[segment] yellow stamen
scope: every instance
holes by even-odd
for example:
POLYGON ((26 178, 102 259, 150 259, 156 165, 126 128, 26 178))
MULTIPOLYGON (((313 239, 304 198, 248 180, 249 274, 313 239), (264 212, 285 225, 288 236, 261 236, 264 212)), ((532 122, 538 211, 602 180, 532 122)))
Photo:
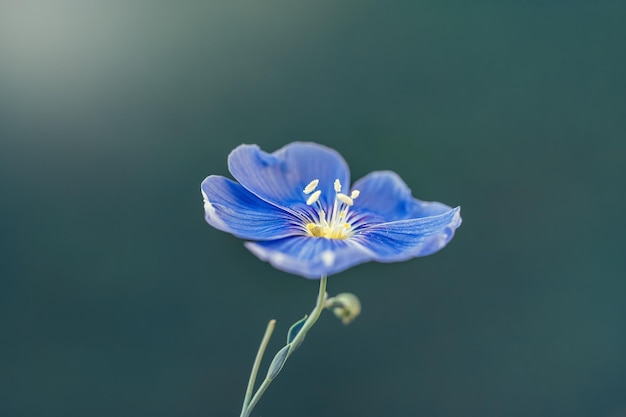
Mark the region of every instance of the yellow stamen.
POLYGON ((359 190, 354 190, 348 195, 341 193, 342 185, 339 179, 334 180, 333 187, 336 193, 334 202, 331 206, 327 206, 319 201, 323 190, 316 190, 319 184, 319 179, 314 179, 303 189, 303 193, 308 196, 305 203, 310 206, 315 206, 315 212, 312 217, 308 216, 308 222, 303 225, 304 231, 308 236, 329 239, 347 239, 355 233, 355 228, 352 222, 354 218, 349 213, 350 207, 354 205, 354 201, 360 194, 359 190))

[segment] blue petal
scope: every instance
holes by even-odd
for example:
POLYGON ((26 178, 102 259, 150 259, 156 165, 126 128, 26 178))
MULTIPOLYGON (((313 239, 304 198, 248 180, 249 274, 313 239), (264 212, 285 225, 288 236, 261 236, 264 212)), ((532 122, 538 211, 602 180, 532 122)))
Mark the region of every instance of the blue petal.
POLYGON ((374 254, 373 259, 380 262, 394 262, 407 260, 414 257, 429 255, 443 248, 452 238, 456 229, 461 225, 460 208, 458 207, 440 215, 406 220, 402 220, 374 225, 363 229, 351 238, 357 241, 374 254))
POLYGON ((393 262, 407 260, 414 257, 429 255, 443 248, 452 238, 455 230, 461 223, 460 208, 456 207, 443 214, 422 218, 383 223, 371 225, 348 239, 335 239, 315 238, 307 236, 293 236, 280 239, 258 242, 245 242, 246 247, 254 254, 262 260, 270 262, 277 269, 309 278, 316 278, 337 273, 355 265, 373 260, 381 262, 393 262))
POLYGON ((322 191, 320 202, 325 206, 331 206, 335 196, 333 183, 337 178, 345 187, 349 187, 349 171, 346 163, 339 153, 322 145, 311 143, 294 142, 271 154, 264 152, 256 145, 241 145, 232 151, 228 159, 229 170, 236 180, 251 192, 260 198, 275 205, 291 210, 305 205, 307 197, 302 191, 312 180, 319 179, 318 189, 322 191))
POLYGON ((235 182, 221 176, 212 175, 206 178, 201 185, 207 222, 218 229, 231 233, 241 238, 256 240, 276 239, 295 234, 300 233, 297 222, 292 215, 260 199, 235 182))
POLYGON ((353 189, 359 190, 360 194, 355 203, 354 209, 363 212, 374 214, 388 221, 393 221, 438 215, 450 211, 451 207, 438 202, 425 202, 412 197, 411 191, 401 178, 396 173, 389 171, 375 171, 360 179, 353 185, 353 189))
POLYGON ((246 247, 254 254, 261 259, 269 262, 276 268, 291 273, 303 276, 307 278, 319 278, 323 275, 335 274, 357 264, 372 260, 375 255, 356 241, 349 239, 342 240, 319 238, 304 236, 296 236, 278 240, 258 242, 246 242, 246 247))

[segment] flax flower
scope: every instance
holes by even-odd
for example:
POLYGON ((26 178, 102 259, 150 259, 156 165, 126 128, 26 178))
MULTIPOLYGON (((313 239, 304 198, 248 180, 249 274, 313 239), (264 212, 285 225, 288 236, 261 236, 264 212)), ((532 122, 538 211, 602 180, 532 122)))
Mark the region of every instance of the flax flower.
POLYGON ((370 261, 395 262, 432 254, 445 246, 461 223, 460 208, 452 208, 442 203, 421 201, 413 197, 410 190, 396 173, 389 171, 375 171, 357 181, 351 186, 348 166, 340 154, 333 149, 314 143, 294 142, 272 153, 266 153, 255 145, 240 145, 228 156, 228 168, 236 182, 222 176, 212 175, 206 178, 201 186, 207 223, 216 228, 246 240, 245 246, 258 257, 279 269, 308 278, 316 278, 337 273, 358 264, 370 261))

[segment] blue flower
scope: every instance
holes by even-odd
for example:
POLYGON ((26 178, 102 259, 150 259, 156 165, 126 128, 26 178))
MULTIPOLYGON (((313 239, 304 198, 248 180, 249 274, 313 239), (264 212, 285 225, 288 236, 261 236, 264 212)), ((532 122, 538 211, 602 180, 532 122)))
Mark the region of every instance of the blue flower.
POLYGON ((350 188, 349 168, 339 153, 332 149, 313 143, 294 142, 271 154, 263 151, 256 145, 240 145, 229 154, 228 161, 229 171, 238 182, 216 175, 208 176, 201 185, 207 222, 214 227, 249 241, 244 244, 252 253, 279 269, 309 278, 315 278, 340 272, 352 266, 369 261, 394 262, 431 254, 443 248, 450 240, 461 223, 460 208, 452 208, 442 203, 421 201, 412 197, 410 190, 397 174, 390 171, 375 171, 359 180, 350 188))

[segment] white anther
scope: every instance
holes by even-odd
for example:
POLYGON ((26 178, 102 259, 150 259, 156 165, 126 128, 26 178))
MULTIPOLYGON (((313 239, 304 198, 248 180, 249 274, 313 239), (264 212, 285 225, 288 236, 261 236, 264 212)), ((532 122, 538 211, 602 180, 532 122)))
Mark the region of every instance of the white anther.
POLYGON ((352 206, 354 203, 353 199, 350 197, 342 193, 338 193, 336 196, 336 198, 345 204, 349 206, 352 206))
POLYGON ((303 193, 308 195, 309 194, 313 192, 317 187, 319 183, 319 179, 316 179, 312 181, 304 188, 303 193))
POLYGON ((334 182, 334 189, 337 193, 341 192, 341 187, 342 187, 340 182, 339 179, 336 179, 334 182))
POLYGON ((317 190, 307 199, 306 203, 307 205, 311 205, 318 201, 319 198, 321 194, 321 190, 317 190))
MULTIPOLYGON (((359 190, 354 190, 348 195, 341 192, 342 186, 340 179, 335 179, 333 183, 333 187, 336 193, 334 201, 331 206, 325 208, 329 210, 328 214, 324 209, 325 206, 319 200, 323 190, 317 190, 319 183, 319 179, 314 179, 303 189, 303 193, 308 196, 305 203, 309 206, 315 206, 314 212, 306 216, 307 222, 302 226, 306 235, 317 238, 336 239, 347 239, 356 232, 352 224, 352 217, 349 213, 350 207, 354 205, 354 201, 360 194, 359 190)), ((334 254, 329 253, 321 257, 326 266, 331 266, 334 262, 334 254)))

